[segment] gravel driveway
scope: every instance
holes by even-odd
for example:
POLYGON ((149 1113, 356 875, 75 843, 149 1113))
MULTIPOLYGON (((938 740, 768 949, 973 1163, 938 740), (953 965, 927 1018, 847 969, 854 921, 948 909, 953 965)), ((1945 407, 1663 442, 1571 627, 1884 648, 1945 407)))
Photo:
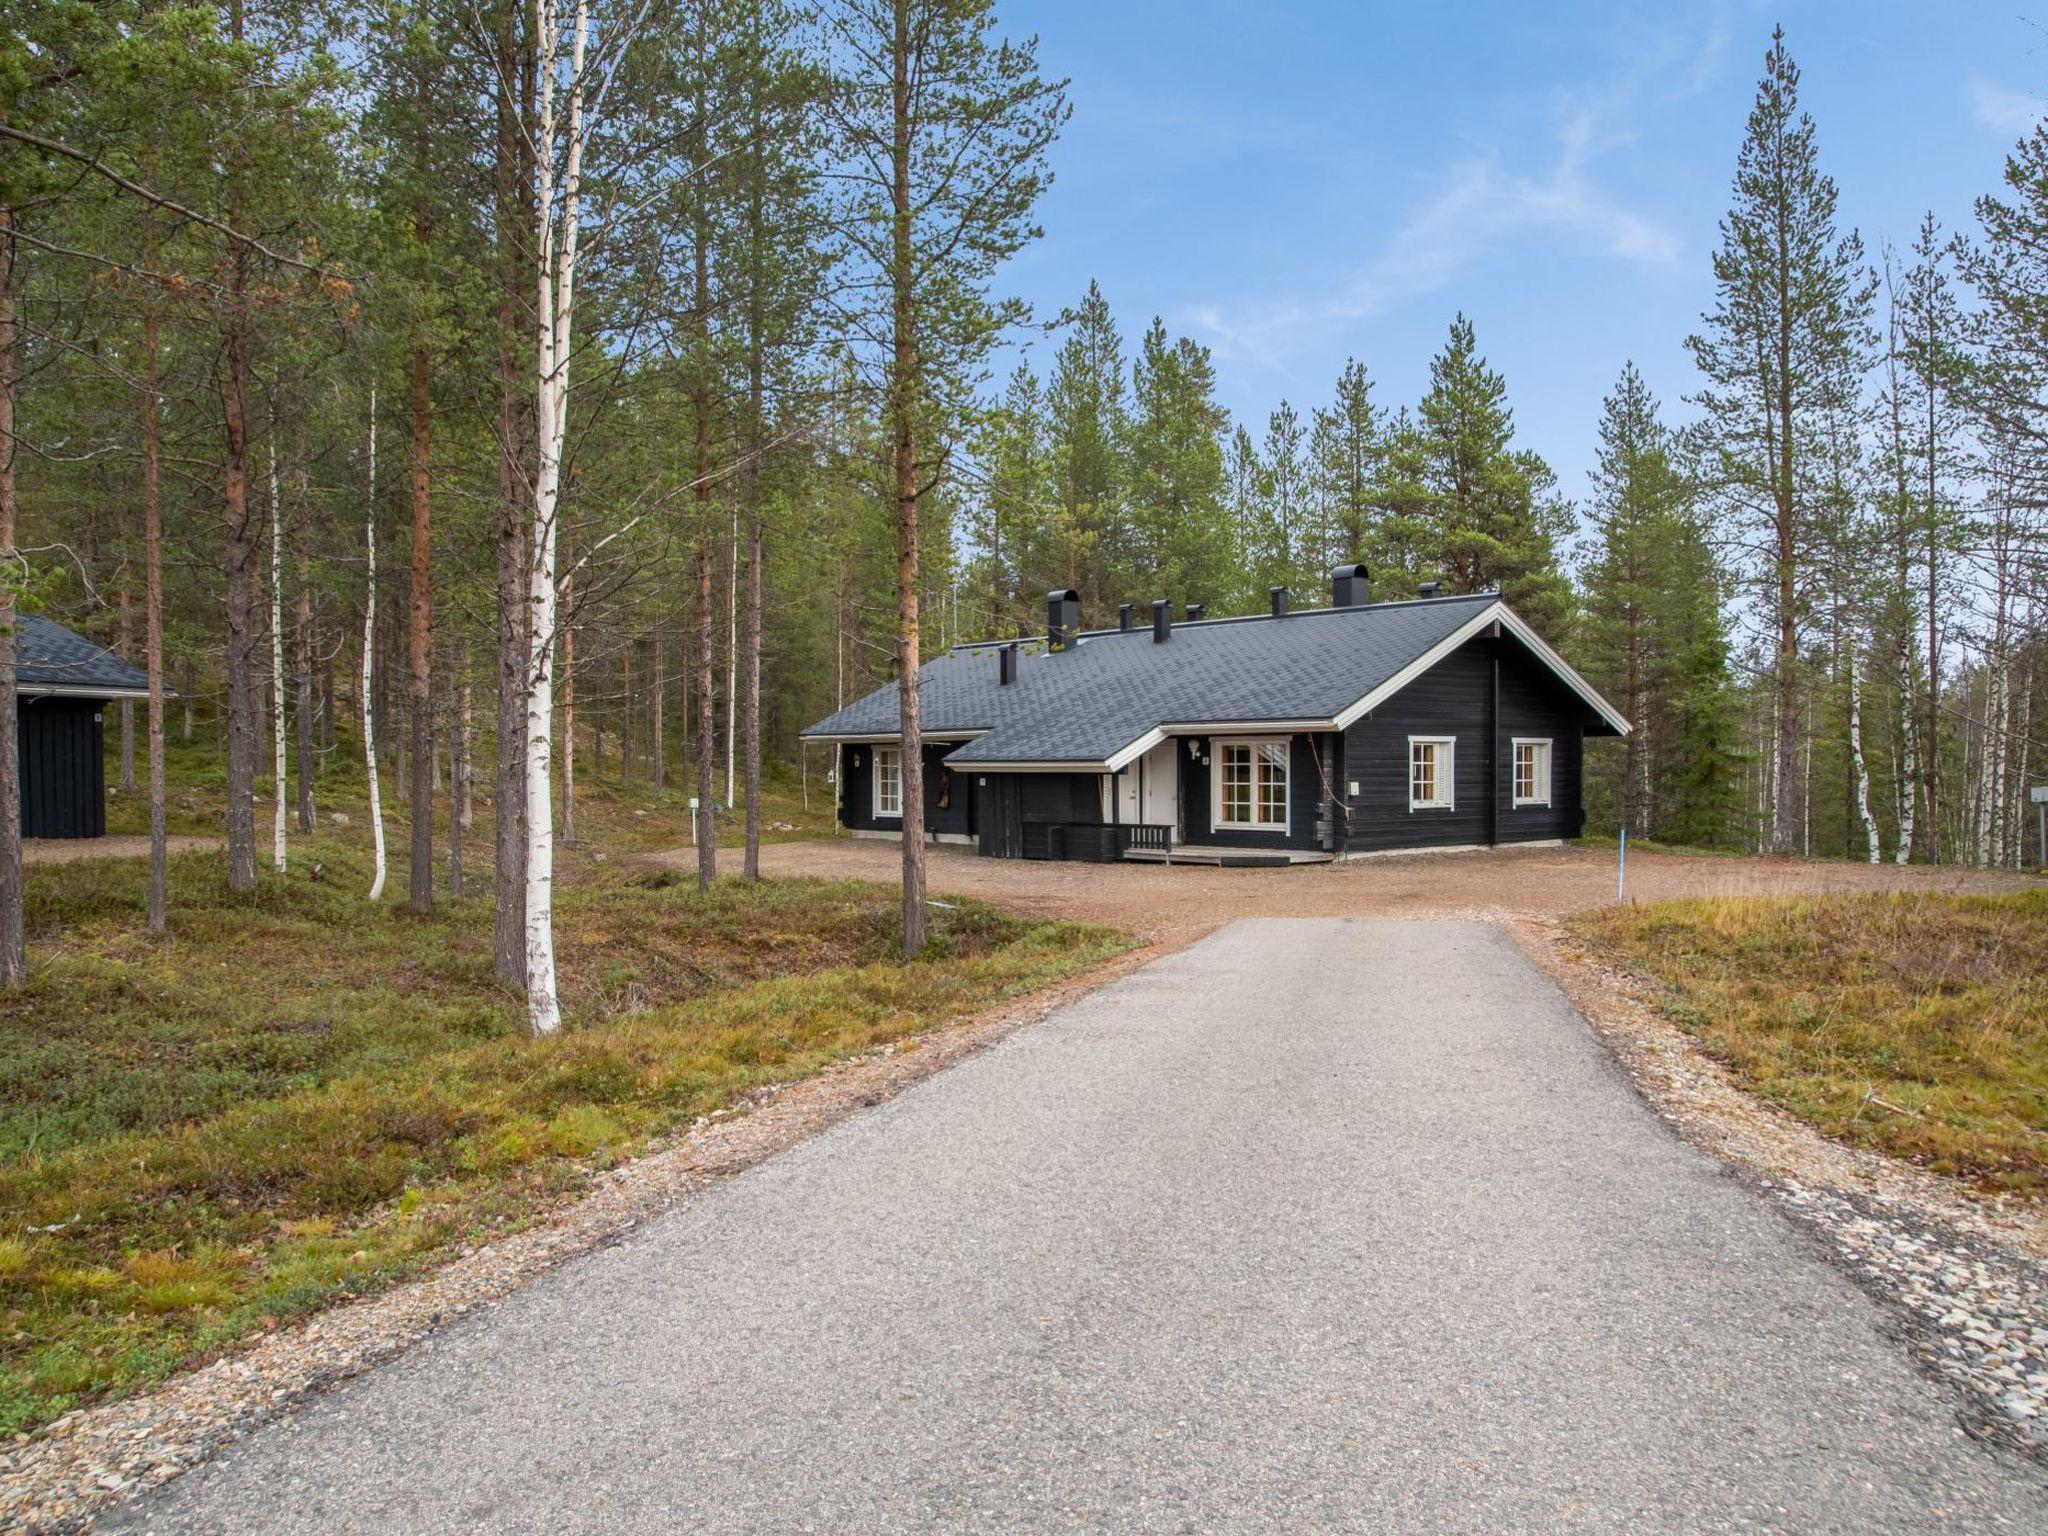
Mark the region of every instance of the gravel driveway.
POLYGON ((1563 1000, 1498 927, 1470 923, 1300 919, 1238 922, 1083 999, 1046 1022, 771 1161, 317 1401, 101 1527, 161 1531, 1073 1530, 1672 1531, 2038 1531, 2048 1527, 2048 1481, 2040 1468, 1962 1436, 1949 1399, 1882 1332, 1882 1314, 1773 1209, 1662 1128, 1563 1000))
MULTIPOLYGON (((1218 868, 1211 866, 1111 865, 983 858, 957 845, 937 845, 927 852, 931 891, 980 897, 1026 914, 1110 923, 1169 947, 1188 942, 1231 918, 1248 916, 1551 917, 1615 900, 1616 853, 1576 847, 1529 847, 1387 856, 1287 868, 1218 868)), ((2040 888, 2038 878, 2009 872, 1812 860, 1675 854, 1635 849, 1629 854, 1628 893, 1630 900, 1908 890, 1998 892, 2040 888)), ((894 883, 900 879, 900 846, 892 841, 840 838, 767 845, 761 855, 768 874, 859 878, 894 883)), ((651 856, 650 863, 694 870, 695 852, 687 849, 651 856)))

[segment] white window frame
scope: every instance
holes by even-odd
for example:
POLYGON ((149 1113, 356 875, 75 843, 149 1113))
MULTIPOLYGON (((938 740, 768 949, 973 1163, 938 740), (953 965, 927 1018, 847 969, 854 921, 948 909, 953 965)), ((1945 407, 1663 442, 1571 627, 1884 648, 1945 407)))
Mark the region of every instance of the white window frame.
POLYGON ((1553 738, 1514 737, 1511 744, 1511 801, 1514 808, 1548 808, 1552 805, 1554 790, 1554 763, 1553 738), (1540 748, 1540 794, 1525 795, 1521 794, 1520 771, 1521 752, 1524 747, 1540 748))
POLYGON ((1455 810, 1455 758, 1457 737, 1443 735, 1412 735, 1407 738, 1409 755, 1406 766, 1409 810, 1455 810), (1438 748, 1436 768, 1436 795, 1428 800, 1418 800, 1415 795, 1415 750, 1419 745, 1438 748))
POLYGON ((897 747, 876 746, 871 751, 871 797, 873 813, 877 819, 901 819, 903 815, 903 786, 901 749, 897 747), (882 770, 885 757, 894 761, 895 804, 892 808, 885 806, 883 791, 884 778, 882 770))
POLYGON ((1263 737, 1259 738, 1221 738, 1211 741, 1211 831, 1289 833, 1291 821, 1291 739, 1287 737, 1263 737), (1252 819, 1244 821, 1226 819, 1224 811, 1223 780, 1226 751, 1234 748, 1245 748, 1251 752, 1250 806, 1252 819), (1283 818, 1277 822, 1259 820, 1262 759, 1259 752, 1261 747, 1278 747, 1281 753, 1280 775, 1283 818))

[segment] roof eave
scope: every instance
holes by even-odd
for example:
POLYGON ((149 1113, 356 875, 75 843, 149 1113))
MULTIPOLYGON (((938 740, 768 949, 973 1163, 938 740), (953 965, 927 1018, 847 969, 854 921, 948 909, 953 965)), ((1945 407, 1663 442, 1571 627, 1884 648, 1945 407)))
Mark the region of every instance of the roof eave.
POLYGON ((143 700, 148 698, 147 687, 136 688, 99 685, 23 683, 17 685, 17 695, 24 697, 53 697, 107 700, 143 700))

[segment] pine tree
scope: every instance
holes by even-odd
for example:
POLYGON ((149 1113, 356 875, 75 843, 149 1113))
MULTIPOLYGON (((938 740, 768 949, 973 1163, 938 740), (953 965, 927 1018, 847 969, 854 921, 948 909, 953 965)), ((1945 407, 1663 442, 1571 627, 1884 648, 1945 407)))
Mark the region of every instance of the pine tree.
POLYGON ((1727 832, 1733 720, 1720 608, 1722 584, 1700 527, 1693 488, 1675 465, 1672 437, 1639 370, 1630 362, 1605 402, 1590 510, 1593 542, 1584 570, 1585 595, 1578 650, 1590 678, 1621 706, 1635 728, 1623 747, 1619 820, 1636 836, 1656 835, 1684 843, 1719 843, 1727 832))
POLYGON ((1133 563, 1120 577, 1122 595, 1136 602, 1163 595, 1205 601, 1231 582, 1229 528, 1224 496, 1224 460, 1221 433, 1228 417, 1214 399, 1215 374, 1208 350, 1186 338, 1170 341, 1163 323, 1156 317, 1144 336, 1134 366, 1128 462, 1133 563))
POLYGON ((1363 364, 1348 359, 1337 381, 1333 404, 1315 412, 1311 438, 1311 452, 1324 538, 1317 562, 1324 567, 1371 557, 1377 497, 1381 494, 1385 451, 1370 378, 1363 364))
POLYGON ((1069 333, 1058 350, 1045 395, 1056 468, 1059 524, 1064 545, 1064 568, 1051 573, 1059 584, 1081 587, 1096 595, 1109 588, 1108 570, 1126 561, 1131 552, 1126 516, 1126 439, 1129 428, 1121 338, 1099 285, 1091 281, 1085 298, 1070 317, 1069 333))
POLYGON ((1777 28, 1737 162, 1731 210, 1721 222, 1721 245, 1713 261, 1717 301, 1687 345, 1707 383, 1695 399, 1704 414, 1699 434, 1704 470, 1728 542, 1753 552, 1741 569, 1771 627, 1774 763, 1769 847, 1784 854, 1800 847, 1801 639, 1813 616, 1812 530, 1827 412, 1852 394, 1867 345, 1872 289, 1857 236, 1836 231, 1836 185, 1819 170, 1815 126, 1798 105, 1799 73, 1777 28))
POLYGON ((1297 411, 1284 398, 1270 415, 1261 454, 1265 492, 1264 517, 1256 545, 1258 553, 1254 568, 1258 587, 1287 586, 1298 589, 1302 586, 1305 522, 1310 502, 1309 466, 1307 459, 1307 431, 1297 411))
POLYGON ((1555 543, 1568 524, 1568 510, 1556 499, 1554 476, 1538 456, 1512 448, 1513 424, 1504 378, 1479 355, 1472 323, 1461 312, 1452 323, 1446 347, 1431 361, 1430 386, 1419 407, 1421 482, 1429 497, 1433 562, 1445 572, 1455 592, 1497 591, 1541 631, 1561 634, 1570 613, 1570 586, 1557 567, 1555 543))

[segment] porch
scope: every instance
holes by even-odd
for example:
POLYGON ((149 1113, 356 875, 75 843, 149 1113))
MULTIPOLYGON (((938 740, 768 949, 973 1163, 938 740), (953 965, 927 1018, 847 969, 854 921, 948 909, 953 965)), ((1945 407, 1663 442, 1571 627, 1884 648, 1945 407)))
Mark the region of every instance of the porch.
POLYGON ((1130 862, 1237 868, 1270 867, 1334 862, 1335 855, 1325 850, 1275 849, 1270 850, 1186 844, 1170 848, 1134 847, 1123 851, 1122 860, 1130 862))

